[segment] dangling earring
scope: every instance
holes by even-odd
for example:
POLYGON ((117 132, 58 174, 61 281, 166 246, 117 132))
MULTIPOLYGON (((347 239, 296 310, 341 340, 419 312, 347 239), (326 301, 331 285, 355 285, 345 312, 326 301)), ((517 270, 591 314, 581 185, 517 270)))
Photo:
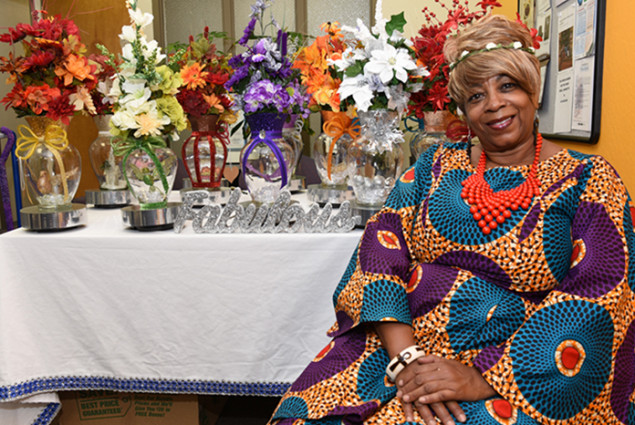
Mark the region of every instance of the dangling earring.
POLYGON ((534 145, 536 145, 536 143, 539 131, 539 117, 537 111, 535 116, 534 123, 533 133, 534 137, 534 145))
POLYGON ((468 157, 470 160, 471 162, 472 146, 472 136, 470 127, 468 125, 467 144, 468 142, 467 151, 468 157))

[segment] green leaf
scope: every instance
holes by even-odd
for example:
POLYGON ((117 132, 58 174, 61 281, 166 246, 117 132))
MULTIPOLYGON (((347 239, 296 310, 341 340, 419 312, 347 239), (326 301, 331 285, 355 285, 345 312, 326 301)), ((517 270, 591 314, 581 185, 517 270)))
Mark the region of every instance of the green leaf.
POLYGON ((362 73, 363 71, 363 66, 361 62, 356 61, 355 63, 348 67, 345 71, 345 75, 349 77, 354 77, 362 73))
POLYGON ((207 53, 210 48, 212 43, 205 39, 206 38, 202 38, 197 41, 192 43, 191 44, 194 56, 197 58, 201 58, 202 57, 207 53))
POLYGON ((385 28, 388 36, 391 36, 394 30, 398 30, 400 32, 404 32, 404 27, 406 22, 403 10, 400 14, 396 15, 392 15, 390 21, 387 22, 385 28))
POLYGON ((136 179, 137 178, 139 180, 143 180, 144 177, 142 171, 137 167, 131 164, 129 164, 129 169, 131 169, 136 179))

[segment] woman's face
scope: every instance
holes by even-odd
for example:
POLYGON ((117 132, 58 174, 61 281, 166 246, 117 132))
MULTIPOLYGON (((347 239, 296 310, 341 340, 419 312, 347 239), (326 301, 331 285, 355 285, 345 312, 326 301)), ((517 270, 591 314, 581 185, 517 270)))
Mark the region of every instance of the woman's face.
POLYGON ((489 78, 482 83, 474 86, 469 91, 465 107, 466 117, 471 130, 478 138, 485 150, 491 152, 501 152, 515 149, 526 143, 533 143, 533 129, 536 107, 528 93, 522 89, 516 81, 507 75, 498 75, 489 78))

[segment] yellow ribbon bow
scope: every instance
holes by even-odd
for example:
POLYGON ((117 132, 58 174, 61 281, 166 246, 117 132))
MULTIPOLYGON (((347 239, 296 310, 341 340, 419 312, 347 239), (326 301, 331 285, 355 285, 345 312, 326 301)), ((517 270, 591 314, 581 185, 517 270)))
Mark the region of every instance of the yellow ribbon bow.
POLYGON ((352 119, 347 115, 343 113, 336 114, 323 124, 323 129, 324 133, 333 138, 332 139, 327 158, 327 174, 329 179, 331 179, 332 160, 332 156, 336 142, 344 135, 348 134, 353 140, 360 136, 361 130, 361 126, 358 124, 352 125, 352 119))
POLYGON ((16 145, 16 156, 21 159, 26 160, 32 156, 37 146, 41 143, 51 150, 56 151, 64 150, 69 144, 66 131, 57 124, 50 124, 47 127, 43 135, 39 136, 34 133, 32 129, 24 125, 19 125, 18 130, 19 136, 16 145))
POLYGON ((39 136, 34 133, 32 129, 24 125, 19 125, 18 130, 19 136, 16 142, 16 156, 23 160, 27 160, 34 154, 35 150, 40 144, 44 144, 52 153, 59 167, 61 180, 63 185, 64 197, 64 202, 68 202, 68 189, 67 178, 63 160, 59 152, 65 149, 69 144, 66 131, 58 124, 52 123, 47 126, 43 135, 39 136))

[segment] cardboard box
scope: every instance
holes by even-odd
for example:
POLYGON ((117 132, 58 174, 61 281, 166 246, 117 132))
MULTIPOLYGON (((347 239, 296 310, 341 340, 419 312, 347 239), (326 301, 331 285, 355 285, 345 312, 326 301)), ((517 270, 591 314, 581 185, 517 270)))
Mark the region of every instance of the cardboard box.
POLYGON ((228 396, 219 396, 199 395, 199 425, 214 425, 220 417, 224 407, 228 401, 228 396))
POLYGON ((196 395, 181 395, 138 393, 124 393, 108 391, 74 391, 70 392, 60 392, 62 407, 59 417, 59 425, 199 425, 199 414, 198 399, 196 395))

